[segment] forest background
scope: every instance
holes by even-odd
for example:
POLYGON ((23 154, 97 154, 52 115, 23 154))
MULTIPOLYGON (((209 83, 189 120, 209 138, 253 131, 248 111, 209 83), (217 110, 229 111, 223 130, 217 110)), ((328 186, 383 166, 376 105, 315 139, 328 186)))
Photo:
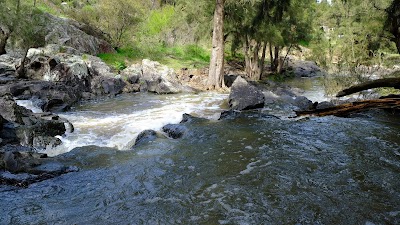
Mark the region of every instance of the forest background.
POLYGON ((359 65, 391 67, 400 64, 400 0, 334 0, 330 1, 300 0, 150 0, 22 0, 0 0, 1 8, 0 47, 5 38, 10 39, 17 45, 32 47, 39 45, 37 36, 38 32, 30 29, 36 15, 48 13, 62 17, 68 17, 87 24, 101 31, 101 35, 113 45, 117 53, 100 54, 99 57, 117 70, 123 70, 126 66, 145 58, 155 60, 174 68, 202 68, 210 65, 211 41, 215 27, 213 23, 214 11, 218 2, 224 5, 223 15, 224 19, 223 41, 225 45, 224 52, 225 60, 241 65, 251 79, 260 80, 262 75, 286 74, 284 68, 284 61, 289 54, 296 55, 305 60, 315 61, 319 66, 334 74, 354 72, 359 65), (28 20, 22 19, 30 15, 28 20))

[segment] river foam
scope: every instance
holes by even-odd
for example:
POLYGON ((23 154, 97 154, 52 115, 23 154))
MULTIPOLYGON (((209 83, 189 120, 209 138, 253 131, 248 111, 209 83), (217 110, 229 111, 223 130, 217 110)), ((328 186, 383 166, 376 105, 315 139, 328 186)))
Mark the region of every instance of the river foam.
POLYGON ((221 105, 227 97, 227 94, 203 93, 195 95, 191 94, 185 94, 164 96, 140 93, 135 95, 126 95, 113 99, 91 104, 86 104, 70 112, 60 114, 60 116, 70 121, 75 126, 75 132, 67 135, 57 137, 62 140, 63 144, 53 149, 47 149, 46 153, 50 155, 58 155, 69 151, 77 147, 92 145, 116 148, 120 150, 126 150, 130 148, 134 140, 141 131, 150 129, 158 131, 165 125, 172 123, 179 123, 182 119, 182 115, 186 113, 210 119, 218 119, 221 111, 221 105))

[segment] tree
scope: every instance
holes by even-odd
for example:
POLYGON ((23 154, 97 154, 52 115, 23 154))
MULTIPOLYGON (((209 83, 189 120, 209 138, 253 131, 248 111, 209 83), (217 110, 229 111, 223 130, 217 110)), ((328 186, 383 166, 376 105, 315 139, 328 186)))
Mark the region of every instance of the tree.
POLYGON ((229 32, 233 34, 233 48, 238 48, 243 47, 245 59, 245 69, 249 78, 253 80, 260 80, 264 70, 264 65, 268 49, 269 51, 272 71, 279 72, 282 65, 282 60, 280 60, 280 52, 283 47, 288 46, 297 45, 300 40, 308 40, 309 36, 307 34, 311 25, 311 14, 308 12, 313 1, 287 0, 282 1, 272 0, 252 0, 254 1, 238 2, 228 5, 227 16, 229 18, 228 25, 229 32))
POLYGON ((9 0, 0 0, 0 55, 8 53, 6 51, 6 46, 11 34, 13 23, 15 20, 15 13, 12 9, 15 5, 9 0))
POLYGON ((213 28, 212 49, 208 79, 208 85, 210 89, 219 89, 224 87, 224 47, 225 43, 224 36, 224 14, 225 0, 216 0, 216 4, 214 13, 213 28))
POLYGON ((106 33, 111 44, 116 48, 122 47, 130 38, 129 31, 133 31, 134 27, 139 23, 144 15, 142 14, 143 8, 148 8, 149 1, 145 0, 98 0, 97 2, 84 5, 83 7, 71 8, 69 12, 70 16, 82 22, 95 27, 106 33))
POLYGON ((16 48, 22 49, 23 53, 21 63, 17 69, 16 76, 20 78, 25 78, 26 72, 25 66, 26 62, 27 54, 29 49, 35 47, 39 47, 43 45, 45 41, 45 31, 44 27, 46 23, 46 18, 44 17, 42 12, 35 7, 30 6, 21 3, 21 0, 17 0, 14 4, 10 4, 5 16, 12 19, 8 24, 10 33, 8 37, 12 42, 16 48))
POLYGON ((385 29, 390 32, 393 36, 389 39, 392 41, 396 44, 396 47, 399 54, 400 54, 400 0, 393 0, 389 7, 385 10, 387 16, 385 24, 385 29))

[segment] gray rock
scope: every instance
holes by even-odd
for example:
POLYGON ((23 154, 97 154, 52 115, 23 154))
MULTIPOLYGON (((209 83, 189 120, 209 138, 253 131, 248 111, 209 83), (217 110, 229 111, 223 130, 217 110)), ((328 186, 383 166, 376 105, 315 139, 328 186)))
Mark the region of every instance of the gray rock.
POLYGON ((100 53, 115 52, 115 51, 110 44, 101 38, 97 37, 101 36, 100 32, 95 31, 87 26, 88 25, 81 24, 76 21, 69 19, 56 17, 49 14, 46 14, 49 20, 48 24, 45 28, 47 32, 45 39, 46 44, 54 44, 60 46, 66 46, 74 49, 79 52, 88 54, 92 55, 96 55, 100 53))
POLYGON ((312 61, 308 61, 296 60, 289 58, 288 63, 288 69, 292 71, 296 75, 294 76, 305 77, 314 77, 324 75, 324 71, 314 62, 312 61))
POLYGON ((299 109, 299 110, 303 111, 310 110, 313 108, 313 102, 307 98, 303 96, 299 96, 297 97, 296 97, 294 101, 294 105, 298 107, 299 109))
POLYGON ((141 90, 145 90, 156 93, 161 94, 165 94, 178 93, 182 92, 183 86, 179 82, 176 74, 173 69, 169 68, 168 67, 157 62, 148 60, 147 58, 142 61, 142 75, 140 79, 141 86, 141 90))
POLYGON ((265 97, 261 90, 254 86, 250 84, 244 79, 241 77, 237 77, 233 84, 232 83, 231 92, 229 96, 229 105, 231 110, 247 110, 252 109, 263 108, 265 103, 265 97))
POLYGON ((45 148, 49 146, 55 146, 61 143, 55 136, 62 135, 66 132, 66 128, 64 124, 69 122, 52 114, 38 115, 34 114, 29 110, 17 105, 13 99, 8 96, 4 96, 0 98, 0 115, 8 121, 0 131, 0 138, 2 138, 4 143, 18 143, 24 146, 40 148, 45 148))
POLYGON ((187 127, 181 124, 169 124, 162 127, 162 131, 168 135, 168 137, 175 139, 181 138, 187 131, 187 127))
POLYGON ((125 84, 121 79, 106 77, 100 76, 96 76, 98 77, 93 78, 91 84, 91 88, 92 92, 96 95, 107 95, 114 96, 118 94, 122 93, 123 90, 125 86, 125 84))
POLYGON ((140 133, 139 134, 135 140, 134 148, 136 146, 138 146, 147 143, 156 139, 157 139, 157 132, 153 130, 145 130, 140 133))
POLYGON ((11 121, 9 122, 23 123, 22 117, 28 110, 23 107, 17 105, 16 103, 10 95, 6 95, 2 97, 0 97, 0 116, 1 116, 6 120, 11 121))
POLYGON ((336 106, 331 102, 323 101, 325 102, 318 103, 316 107, 316 109, 324 109, 336 106))

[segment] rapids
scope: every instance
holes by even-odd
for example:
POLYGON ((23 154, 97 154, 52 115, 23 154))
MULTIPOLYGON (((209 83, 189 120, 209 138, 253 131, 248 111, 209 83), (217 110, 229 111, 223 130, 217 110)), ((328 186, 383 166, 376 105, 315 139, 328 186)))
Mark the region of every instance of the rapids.
POLYGON ((81 147, 53 153, 59 160, 67 164, 77 166, 82 170, 34 184, 25 189, 0 189, 0 224, 244 224, 400 224, 400 118, 386 114, 365 114, 349 118, 326 117, 322 118, 284 119, 253 113, 243 113, 237 118, 215 119, 226 96, 213 94, 164 96, 144 95, 139 94, 133 98, 124 96, 111 100, 79 106, 71 112, 62 114, 76 125, 76 133, 63 138, 71 143, 86 140, 88 144, 103 145, 81 147), (179 122, 184 111, 210 119, 195 118, 184 124, 188 130, 182 139, 161 138, 128 151, 121 151, 140 129, 146 128, 159 129, 164 123, 179 122), (95 131, 101 127, 105 131, 95 131), (142 123, 137 118, 145 119, 142 123))

